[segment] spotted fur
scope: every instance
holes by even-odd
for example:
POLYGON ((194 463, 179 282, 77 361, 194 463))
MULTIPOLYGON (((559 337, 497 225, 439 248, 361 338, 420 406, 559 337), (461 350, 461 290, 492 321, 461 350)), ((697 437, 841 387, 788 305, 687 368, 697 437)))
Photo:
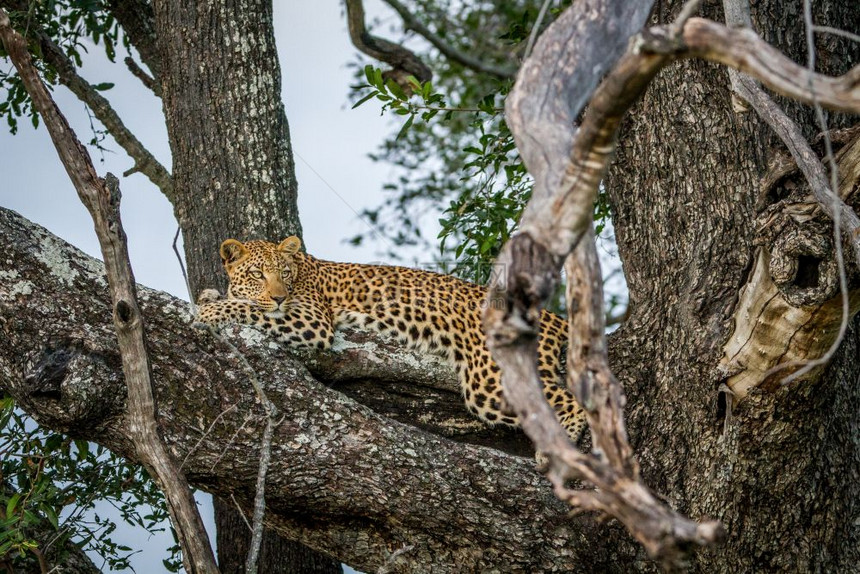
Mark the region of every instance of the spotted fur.
MULTIPOLYGON (((481 326, 481 314, 486 292, 485 288, 446 275, 401 267, 328 262, 300 252, 301 242, 294 235, 277 244, 261 241, 240 242, 231 238, 223 242, 220 251, 230 283, 226 300, 216 300, 211 292, 205 292, 200 301, 199 321, 216 326, 232 323, 256 325, 291 346, 322 349, 330 348, 336 328, 349 325, 394 335, 410 347, 442 356, 455 365, 467 407, 474 415, 491 424, 517 425, 516 415, 503 407, 500 372, 485 344, 481 326)), ((560 421, 574 440, 578 440, 585 426, 584 413, 565 386, 563 360, 567 329, 566 322, 555 314, 544 312, 539 337, 539 370, 547 400, 556 410, 560 421)))

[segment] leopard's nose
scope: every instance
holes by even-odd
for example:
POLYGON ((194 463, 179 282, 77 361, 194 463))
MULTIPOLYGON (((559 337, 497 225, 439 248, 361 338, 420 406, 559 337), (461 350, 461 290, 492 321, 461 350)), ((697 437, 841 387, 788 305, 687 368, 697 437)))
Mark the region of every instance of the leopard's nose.
POLYGON ((282 303, 286 300, 286 296, 276 296, 278 297, 273 296, 272 298, 276 303, 279 307, 280 307, 282 303))

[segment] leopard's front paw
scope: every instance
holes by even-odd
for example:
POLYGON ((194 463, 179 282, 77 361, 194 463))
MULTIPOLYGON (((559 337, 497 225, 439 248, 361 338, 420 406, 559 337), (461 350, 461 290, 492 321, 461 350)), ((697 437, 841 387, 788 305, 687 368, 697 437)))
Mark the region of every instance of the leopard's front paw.
MULTIPOLYGON (((198 306, 194 323, 200 327, 211 327, 218 328, 230 322, 228 314, 224 312, 223 305, 223 300, 204 302, 198 306)), ((204 295, 201 294, 201 301, 204 295)))
POLYGON ((221 299, 221 295, 218 290, 209 288, 210 289, 204 289, 199 295, 197 300, 197 304, 200 305, 213 302, 221 299))

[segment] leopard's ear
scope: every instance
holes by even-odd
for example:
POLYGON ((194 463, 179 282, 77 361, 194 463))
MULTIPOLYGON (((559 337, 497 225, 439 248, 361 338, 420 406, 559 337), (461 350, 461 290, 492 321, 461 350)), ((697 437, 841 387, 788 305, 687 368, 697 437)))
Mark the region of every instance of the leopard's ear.
POLYGON ((247 256, 247 250, 242 243, 234 239, 228 239, 221 243, 220 250, 219 250, 222 261, 226 265, 235 263, 247 256))
POLYGON ((277 247, 278 251, 279 251, 287 255, 292 255, 299 251, 301 247, 301 240, 296 236, 290 236, 282 241, 277 247))

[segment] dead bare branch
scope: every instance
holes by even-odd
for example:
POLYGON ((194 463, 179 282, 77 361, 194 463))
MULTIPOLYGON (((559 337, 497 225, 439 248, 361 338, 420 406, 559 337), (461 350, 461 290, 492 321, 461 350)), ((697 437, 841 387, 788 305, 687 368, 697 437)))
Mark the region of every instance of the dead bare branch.
POLYGON ((844 30, 828 26, 814 25, 812 28, 814 32, 834 35, 846 38, 852 41, 860 43, 860 35, 855 34, 844 30))
POLYGON ((172 522, 180 542, 186 570, 196 573, 216 573, 218 569, 190 488, 159 437, 155 419, 156 407, 152 392, 151 369, 144 339, 142 319, 137 301, 136 288, 128 258, 127 247, 119 213, 120 194, 118 180, 109 173, 105 181, 98 178, 88 154, 49 95, 30 59, 25 39, 13 29, 6 11, 0 9, 0 37, 30 96, 34 106, 42 116, 63 164, 82 201, 90 212, 94 222, 104 258, 113 304, 114 325, 121 351, 122 364, 128 391, 128 432, 138 451, 143 463, 159 484, 167 499, 172 522))
MULTIPOLYGON (((605 512, 620 520, 653 557, 669 568, 682 563, 693 546, 718 542, 723 532, 719 523, 709 521, 698 524, 672 511, 639 482, 638 467, 627 440, 623 419, 623 392, 607 367, 601 282, 591 230, 591 207, 613 151, 616 132, 623 116, 655 75, 672 57, 664 54, 638 52, 626 54, 592 95, 598 79, 622 52, 628 39, 642 28, 651 5, 628 6, 621 2, 574 3, 542 36, 533 56, 524 63, 506 106, 507 117, 521 153, 537 185, 520 223, 521 232, 506 244, 498 260, 506 275, 492 284, 484 320, 490 348, 502 369, 505 398, 516 412, 527 435, 549 459, 549 477, 559 498, 583 508, 605 512), (597 455, 585 456, 571 444, 542 395, 535 360, 540 308, 556 285, 558 268, 578 244, 576 255, 567 261, 571 283, 568 304, 570 311, 569 384, 587 413, 597 455), (597 491, 570 490, 565 483, 575 477, 597 486, 597 491), (590 97, 589 109, 574 139, 573 119, 590 97)), ((670 45, 675 39, 664 28, 651 33, 670 45)))
POLYGON ((399 14, 407 28, 415 32, 424 38, 450 60, 458 63, 471 70, 504 79, 512 78, 516 73, 516 68, 510 67, 498 66, 484 62, 456 48, 432 31, 401 3, 397 0, 383 0, 399 14))
POLYGON ((691 18, 684 27, 682 39, 685 55, 718 62, 743 72, 759 80, 770 89, 787 97, 812 105, 816 100, 826 108, 860 115, 860 66, 856 66, 842 76, 831 77, 815 73, 793 62, 749 29, 732 29, 704 18, 691 18))
POLYGON ((346 0, 347 21, 351 40, 357 49, 373 58, 393 66, 386 74, 406 90, 411 90, 410 85, 407 80, 408 76, 413 76, 421 82, 429 81, 432 77, 432 71, 411 51, 400 45, 370 34, 366 27, 363 0, 346 0))

